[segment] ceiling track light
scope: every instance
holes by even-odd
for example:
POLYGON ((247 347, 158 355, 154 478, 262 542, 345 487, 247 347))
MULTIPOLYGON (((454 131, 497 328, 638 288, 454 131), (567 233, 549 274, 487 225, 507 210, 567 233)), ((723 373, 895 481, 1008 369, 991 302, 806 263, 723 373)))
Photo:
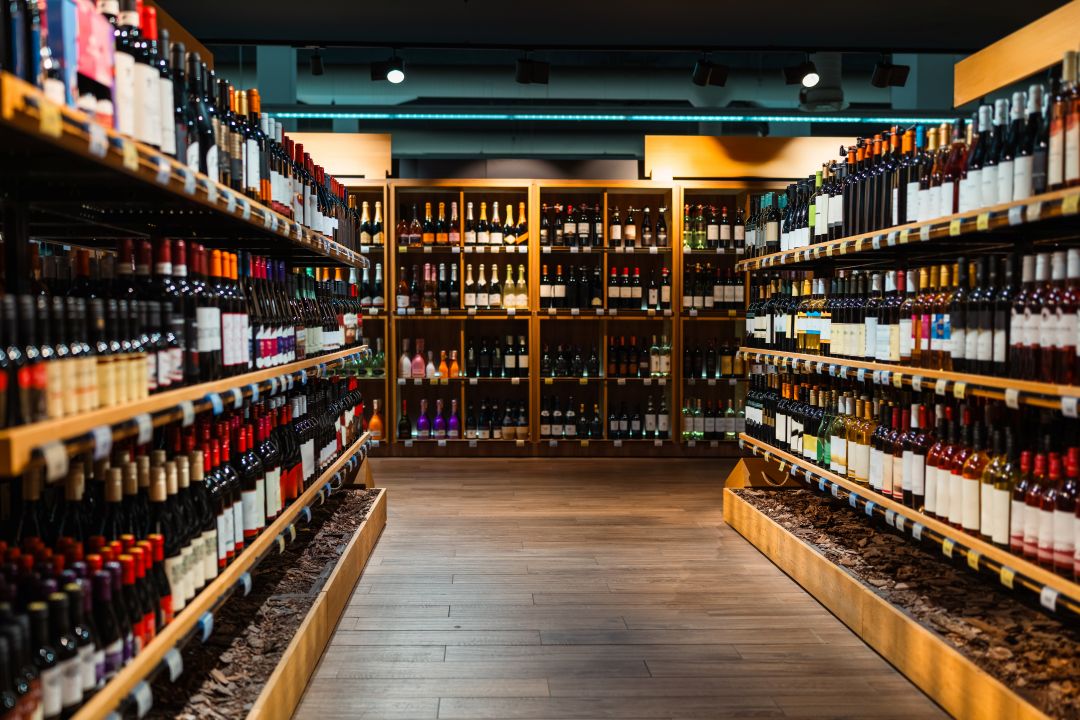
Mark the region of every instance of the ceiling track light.
POLYGON ((549 63, 533 60, 523 56, 516 61, 515 74, 515 79, 518 84, 549 84, 550 67, 549 63))
POLYGON ((694 84, 703 87, 710 85, 716 87, 723 87, 726 83, 728 76, 729 68, 724 65, 713 63, 703 54, 702 58, 697 61, 692 70, 691 79, 694 84))
POLYGON ((313 76, 319 76, 323 75, 325 71, 323 59, 319 49, 315 49, 314 53, 310 59, 310 71, 313 76))
POLYGON ((901 87, 905 86, 910 70, 910 66, 893 64, 890 57, 886 55, 882 55, 881 59, 876 63, 871 80, 871 84, 875 87, 881 88, 896 87, 901 87))
POLYGON ((814 63, 807 54, 805 60, 801 63, 791 66, 786 66, 784 69, 785 82, 789 85, 796 85, 800 84, 804 87, 811 88, 817 85, 820 81, 820 76, 814 63))
POLYGON ((371 63, 371 81, 377 81, 386 80, 393 84, 399 84, 405 80, 404 61, 395 54, 391 58, 386 61, 371 63))

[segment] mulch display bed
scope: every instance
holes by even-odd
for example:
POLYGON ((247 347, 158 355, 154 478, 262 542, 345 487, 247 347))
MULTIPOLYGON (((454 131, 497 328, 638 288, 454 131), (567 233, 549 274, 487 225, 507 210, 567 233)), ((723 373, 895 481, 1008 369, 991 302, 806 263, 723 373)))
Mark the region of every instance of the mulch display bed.
POLYGON ((365 519, 378 493, 373 490, 346 489, 335 493, 323 504, 313 507, 311 524, 297 524, 297 537, 281 555, 273 554, 264 559, 253 575, 253 589, 246 598, 236 593, 215 613, 213 633, 205 645, 193 640, 183 652, 184 672, 174 684, 160 677, 153 686, 154 706, 147 717, 186 720, 232 720, 245 717, 288 646, 352 536, 365 519))
POLYGON ((846 504, 803 490, 773 490, 743 489, 734 492, 801 540, 808 543, 876 593, 946 641, 976 665, 1048 715, 1063 718, 1080 718, 1080 628, 1059 621, 1009 595, 967 570, 952 566, 948 561, 883 528, 871 525, 846 504))

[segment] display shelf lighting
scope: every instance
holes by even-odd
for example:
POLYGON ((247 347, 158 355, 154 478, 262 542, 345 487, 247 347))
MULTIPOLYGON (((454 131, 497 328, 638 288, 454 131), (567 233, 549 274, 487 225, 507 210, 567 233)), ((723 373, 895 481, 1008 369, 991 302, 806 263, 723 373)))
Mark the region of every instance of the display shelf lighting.
POLYGON ((697 123, 743 122, 796 123, 826 123, 833 124, 856 123, 879 124, 937 124, 954 122, 957 116, 842 115, 836 114, 756 114, 752 115, 732 114, 623 114, 601 113, 533 113, 436 112, 294 111, 270 111, 270 115, 280 119, 398 121, 444 121, 513 122, 517 121, 540 122, 624 122, 639 123, 662 122, 697 123))

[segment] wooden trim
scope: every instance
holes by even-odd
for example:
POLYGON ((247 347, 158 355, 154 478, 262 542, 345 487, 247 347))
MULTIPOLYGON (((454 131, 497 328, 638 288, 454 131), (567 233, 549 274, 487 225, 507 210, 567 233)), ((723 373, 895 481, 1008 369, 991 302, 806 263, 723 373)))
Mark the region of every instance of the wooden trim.
POLYGON ((100 409, 64 418, 23 425, 0 431, 0 476, 15 476, 21 473, 29 462, 34 450, 52 441, 70 439, 89 433, 93 428, 103 425, 114 425, 128 421, 140 414, 158 412, 172 408, 184 401, 201 401, 210 393, 220 393, 235 388, 244 389, 248 384, 265 382, 284 374, 289 374, 341 359, 357 352, 357 347, 330 354, 210 382, 189 386, 152 395, 144 400, 100 409))
POLYGON ((809 137, 787 138, 765 137, 731 137, 646 135, 644 139, 645 152, 644 173, 647 177, 664 178, 706 178, 727 179, 727 186, 719 189, 770 189, 767 182, 745 180, 751 178, 765 180, 790 180, 805 176, 828 159, 837 157, 840 146, 850 143, 850 137, 809 137))
POLYGON ((954 717, 975 720, 994 717, 1026 720, 1048 717, 902 611, 874 593, 862 583, 828 560, 815 549, 797 538, 730 490, 725 488, 723 508, 725 521, 830 610, 846 625, 954 717))
POLYGON ((1041 585, 1052 588, 1068 598, 1080 599, 1080 585, 1010 552, 904 505, 869 488, 858 484, 798 457, 762 442, 746 434, 742 434, 738 437, 746 444, 765 452, 767 460, 773 458, 782 463, 804 469, 863 498, 869 498, 882 509, 891 510, 914 523, 918 523, 941 536, 954 540, 960 547, 972 549, 985 558, 1007 567, 1041 585))
POLYGON ((196 625, 203 614, 215 606, 219 598, 226 594, 269 548, 296 518, 304 507, 309 505, 335 473, 370 439, 369 433, 364 433, 293 502, 285 508, 276 520, 248 545, 234 561, 229 565, 208 585, 129 663, 102 689, 83 705, 75 716, 75 720, 94 720, 108 716, 130 694, 134 687, 154 670, 168 651, 175 647, 196 625))
POLYGON ((1033 75, 1061 62, 1065 51, 1078 49, 1077 31, 1080 26, 1080 0, 1073 0, 1067 4, 1043 16, 957 63, 954 68, 954 106, 959 107, 1033 75))
POLYGON ((357 528, 316 600, 247 715, 248 720, 289 720, 298 706, 310 679, 386 524, 386 504, 387 490, 381 490, 364 522, 357 528))
POLYGON ((392 142, 390 134, 368 133, 299 132, 288 134, 295 142, 303 144, 306 152, 317 158, 322 158, 321 162, 327 173, 338 179, 349 178, 351 185, 359 178, 385 183, 392 170, 392 142))

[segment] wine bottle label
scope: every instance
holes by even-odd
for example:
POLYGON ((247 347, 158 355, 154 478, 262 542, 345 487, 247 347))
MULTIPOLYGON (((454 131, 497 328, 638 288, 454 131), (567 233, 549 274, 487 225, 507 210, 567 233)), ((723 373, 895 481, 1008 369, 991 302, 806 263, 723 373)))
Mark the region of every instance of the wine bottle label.
POLYGON ((1014 160, 1008 160, 1000 163, 997 167, 997 204, 1011 202, 1013 199, 1013 190, 1015 177, 1014 160))
POLYGON ((245 545, 244 538, 244 526, 243 497, 240 502, 235 502, 232 507, 232 516, 233 544, 234 550, 238 555, 245 545))
POLYGON ((870 448, 868 444, 863 444, 855 442, 850 444, 850 455, 848 463, 852 477, 857 482, 864 484, 869 483, 870 469, 870 448))
POLYGON ((301 445, 301 456, 302 482, 305 482, 314 475, 315 467, 315 455, 314 440, 309 440, 301 445))
POLYGON ((259 498, 256 489, 244 490, 241 494, 243 519, 244 523, 243 532, 245 539, 252 538, 259 532, 257 507, 259 498))
POLYGON ((167 579, 171 592, 173 613, 179 613, 186 605, 186 596, 184 587, 182 574, 183 570, 183 561, 181 555, 165 558, 165 571, 167 579))
POLYGON ((133 56, 125 52, 117 51, 114 56, 114 84, 113 97, 117 130, 125 134, 134 135, 135 123, 135 61, 133 56))
POLYGON ((1014 164, 1014 175, 1011 200, 1014 201, 1024 200, 1034 194, 1033 183, 1033 164, 1034 160, 1031 155, 1015 157, 1014 164))
POLYGON ((976 479, 962 478, 960 482, 961 494, 960 500, 961 506, 960 520, 963 528, 968 531, 977 532, 979 528, 979 517, 980 481, 976 479))
POLYGON ((883 455, 881 451, 875 448, 870 448, 868 462, 868 482, 871 488, 880 491, 882 486, 883 460, 883 455))
POLYGON ((61 701, 63 708, 72 708, 83 701, 83 680, 82 667, 79 654, 58 664, 60 671, 61 701))
POLYGON ((282 508, 281 475, 281 468, 277 467, 267 473, 265 479, 265 512, 267 518, 276 517, 282 508))
POLYGON ((1068 113, 1064 135, 1065 139, 1064 158, 1064 178, 1067 183, 1080 179, 1080 116, 1076 113, 1068 113))
POLYGON ((197 348, 200 353, 217 351, 222 349, 221 344, 221 311, 215 307, 197 307, 196 312, 196 319, 198 330, 197 348))
POLYGON ((161 123, 159 103, 160 95, 157 83, 160 75, 156 67, 142 62, 136 62, 133 67, 134 97, 134 136, 139 141, 156 146, 160 145, 160 131, 161 123))
POLYGON ((830 436, 830 467, 832 471, 843 476, 847 475, 847 464, 848 460, 847 451, 847 440, 838 436, 830 436))
POLYGON ((954 181, 950 181, 942 183, 940 198, 939 215, 944 216, 954 214, 955 210, 955 202, 957 194, 957 190, 954 181))
POLYGON ((1037 536, 1037 554, 1039 565, 1048 566, 1053 563, 1054 531, 1053 511, 1040 510, 1038 519, 1039 525, 1037 536))
POLYGON ((226 563, 228 556, 232 549, 231 544, 232 537, 231 522, 232 513, 230 508, 226 508, 216 519, 217 535, 218 566, 223 568, 226 563))

